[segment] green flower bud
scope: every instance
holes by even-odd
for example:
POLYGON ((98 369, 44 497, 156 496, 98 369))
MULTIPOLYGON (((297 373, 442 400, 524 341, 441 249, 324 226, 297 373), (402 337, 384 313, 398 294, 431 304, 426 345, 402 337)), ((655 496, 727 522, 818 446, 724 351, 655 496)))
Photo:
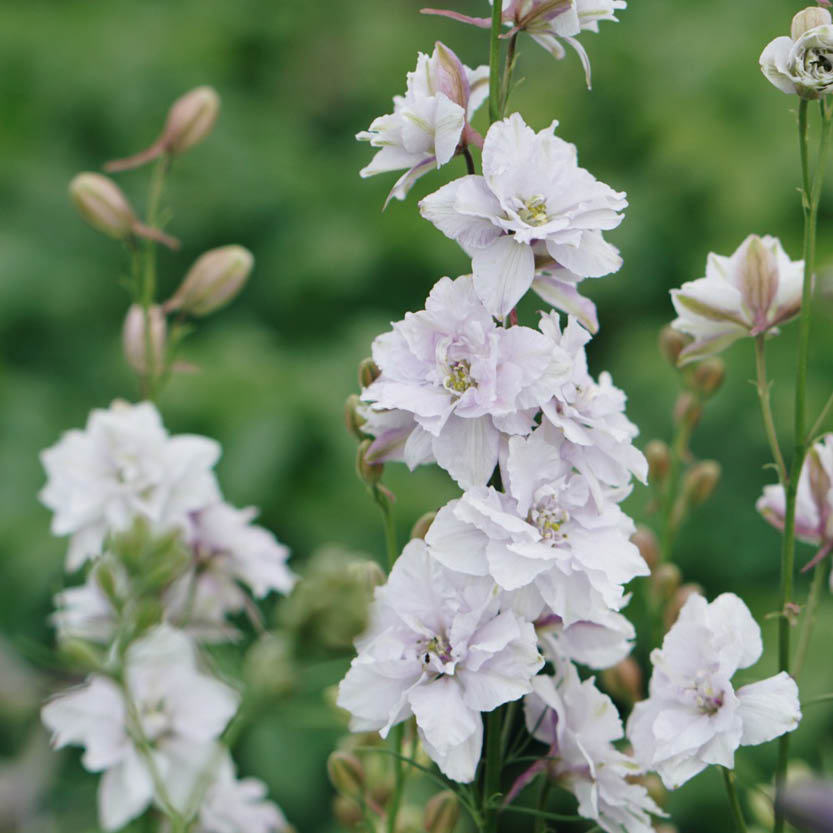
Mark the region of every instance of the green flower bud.
POLYGON ((651 570, 655 568, 659 561, 659 544, 655 533, 648 527, 644 525, 638 525, 630 540, 638 549, 651 570))
POLYGON ((686 391, 680 394, 676 400, 673 413, 675 424, 688 426, 689 430, 693 430, 699 422, 702 415, 702 405, 692 393, 686 391))
POLYGON ((721 465, 714 460, 706 460, 697 463, 687 472, 683 481, 683 492, 690 506, 695 506, 703 503, 713 494, 719 482, 721 475, 721 465))
POLYGON ((423 816, 423 825, 427 833, 453 833, 458 821, 460 813, 459 802, 455 793, 450 790, 445 790, 434 795, 426 804, 423 816))
POLYGON ((384 469, 384 465, 380 463, 370 463, 366 456, 372 441, 369 439, 365 439, 358 445, 356 460, 356 471, 359 478, 369 485, 374 485, 379 482, 383 474, 384 469))
POLYGON ((675 564, 669 563, 665 563, 657 566, 652 575, 652 580, 654 588, 658 596, 664 600, 670 599, 680 586, 682 575, 680 570, 675 564))
POLYGON ((364 815, 360 804, 353 800, 342 795, 336 795, 333 802, 333 815, 338 822, 345 827, 350 828, 357 826, 363 821, 364 815))
POLYGON ((71 638, 60 643, 59 650, 62 660, 71 668, 86 672, 101 670, 105 664, 105 657, 102 649, 81 639, 71 638))
POLYGON ((254 265, 254 257, 247 249, 238 245, 228 245, 205 252, 194 262, 177 291, 165 304, 166 311, 178 310, 194 316, 203 316, 213 312, 230 302, 239 292, 246 281, 254 265))
POLYGON ((293 660, 293 644, 285 634, 277 632, 266 632, 248 649, 244 662, 243 673, 244 679, 255 697, 278 698, 287 695, 294 689, 297 681, 297 674, 293 660))
POLYGON ((370 357, 364 359, 359 363, 358 370, 358 378, 359 384, 362 389, 366 388, 380 376, 381 372, 377 365, 370 357))
POLYGON ((354 796, 363 793, 365 781, 364 769, 359 759, 354 755, 341 751, 333 751, 327 761, 327 770, 331 783, 338 792, 346 796, 354 796))
POLYGON ((345 426, 350 433, 358 440, 366 439, 367 435, 361 430, 366 421, 365 417, 361 414, 361 402, 360 397, 356 394, 350 394, 345 401, 344 414, 345 426))
POLYGON ((726 370, 724 361, 718 357, 713 356, 705 359, 695 366, 692 378, 693 387, 697 392, 706 397, 712 396, 721 386, 725 378, 725 374, 726 370))
POLYGON ((658 339, 658 346, 661 354, 671 366, 676 368, 679 356, 682 350, 692 339, 684 334, 674 329, 670 325, 666 325, 660 332, 658 339))
POLYGON ((147 315, 151 342, 150 357, 152 365, 148 371, 148 349, 146 339, 146 320, 144 308, 139 304, 132 304, 129 308, 123 324, 122 335, 123 351, 128 364, 137 374, 144 375, 148 373, 152 376, 158 376, 164 368, 166 349, 167 325, 166 318, 160 306, 154 304, 148 308, 147 315))
POLYGON ((411 530, 410 537, 412 539, 424 539, 433 522, 436 517, 437 513, 436 511, 431 511, 422 515, 415 523, 411 530))
POLYGON ((671 460, 671 455, 670 450, 667 444, 661 440, 657 439, 652 439, 646 446, 644 452, 646 458, 649 466, 648 475, 649 482, 653 484, 661 484, 665 479, 670 468, 671 460))
POLYGON ((368 560, 353 562, 347 567, 350 574, 359 584, 365 588, 369 600, 373 599, 375 588, 383 585, 387 582, 387 577, 385 573, 376 561, 368 560))

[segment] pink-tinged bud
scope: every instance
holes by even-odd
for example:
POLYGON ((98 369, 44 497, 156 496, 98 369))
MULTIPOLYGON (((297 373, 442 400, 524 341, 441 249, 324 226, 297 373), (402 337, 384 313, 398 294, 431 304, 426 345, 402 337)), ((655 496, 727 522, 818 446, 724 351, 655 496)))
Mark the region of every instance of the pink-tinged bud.
POLYGON ((666 630, 671 628, 676 621, 681 609, 691 595, 703 595, 703 589, 701 585, 694 583, 688 583, 679 587, 667 606, 664 613, 663 620, 666 630))
POLYGON ((176 293, 165 304, 166 310, 180 310, 193 316, 202 316, 212 313, 226 304, 238 294, 251 272, 254 262, 254 257, 247 249, 238 245, 228 245, 205 252, 194 262, 176 293))
POLYGON ((104 169, 111 172, 128 170, 142 165, 165 154, 175 155, 183 152, 205 138, 213 127, 219 113, 220 101, 218 94, 211 86, 201 86, 190 91, 177 99, 169 109, 163 132, 150 147, 128 158, 110 161, 104 165, 104 169))
POLYGON ((616 665, 602 672, 602 680, 606 688, 614 697, 627 703, 632 704, 644 698, 643 687, 643 675, 638 663, 631 657, 627 657, 616 665))
POLYGON ((670 599, 680 586, 682 577, 681 571, 675 564, 669 563, 659 564, 652 574, 652 581, 654 589, 659 597, 664 600, 670 599))
POLYGON ((831 490, 831 479, 824 467, 819 452, 819 444, 815 444, 809 451, 804 465, 807 466, 810 489, 815 504, 820 510, 819 515, 824 514, 831 490))
POLYGON ((364 359, 359 363, 358 370, 358 378, 359 384, 362 389, 366 388, 380 376, 381 372, 377 365, 370 357, 364 359))
POLYGON ((423 825, 426 833, 453 833, 458 821, 460 813, 459 802, 455 793, 449 789, 434 795, 426 804, 423 816, 423 825))
POLYGON ((365 439, 367 435, 362 430, 366 420, 362 413, 362 404, 358 394, 352 394, 345 400, 344 415, 345 425, 347 429, 357 440, 361 440, 365 439))
POLYGON ((343 795, 350 796, 358 795, 363 791, 365 780, 364 768, 356 756, 342 751, 333 751, 327 761, 327 769, 330 780, 335 789, 343 795))
POLYGON ((650 440, 644 450, 645 457, 648 463, 648 478, 650 483, 660 485, 666 477, 670 468, 671 460, 671 453, 669 447, 664 441, 657 439, 650 440))
POLYGON ((692 385, 697 392, 705 397, 710 397, 720 388, 725 378, 725 362, 717 356, 711 356, 697 364, 692 375, 692 385))
POLYGON ((359 478, 369 485, 376 485, 383 475, 384 465, 380 463, 372 463, 368 461, 366 456, 372 441, 369 439, 365 439, 358 445, 356 460, 356 470, 359 478))
POLYGON ((691 342, 691 338, 667 325, 660 332, 658 339, 658 346, 661 354, 672 367, 676 367, 680 353, 685 346, 691 342))
POLYGON ((713 494, 719 482, 721 475, 721 467, 718 462, 711 460, 706 460, 697 463, 687 472, 683 481, 683 492, 690 506, 695 506, 703 503, 713 494))
POLYGON ((466 109, 468 105, 470 90, 467 73, 462 63, 453 51, 442 43, 437 40, 430 65, 432 87, 435 93, 442 93, 453 102, 466 109))
POLYGON ((333 802, 333 814, 337 821, 343 826, 347 828, 352 828, 358 826, 364 819, 364 813, 359 803, 344 796, 340 795, 336 795, 333 802))
POLYGON ((740 262, 737 276, 739 289, 746 305, 751 312, 757 325, 755 329, 762 331, 769 326, 767 317, 777 291, 779 282, 777 257, 771 246, 767 246, 761 238, 756 235, 751 235, 746 242, 746 250, 740 262))
POLYGON ((793 40, 797 40, 804 34, 811 29, 824 25, 829 25, 833 20, 829 11, 825 8, 821 8, 817 6, 813 6, 804 9, 795 14, 792 20, 790 33, 793 40))
POLYGON ((412 539, 424 539, 434 520, 437 514, 435 511, 431 511, 424 514, 416 521, 411 530, 410 537, 412 539))
POLYGON ((163 369, 165 360, 167 327, 164 313, 158 305, 153 305, 148 308, 147 314, 150 336, 150 351, 146 337, 146 321, 144 308, 139 304, 132 304, 129 309, 125 318, 122 333, 122 344, 125 357, 131 368, 140 375, 158 376, 163 369), (148 357, 151 361, 150 369, 148 365, 148 357))
POLYGON ((652 571, 657 565, 659 561, 659 546, 657 537, 653 531, 648 527, 644 525, 639 525, 631 537, 631 542, 639 549, 640 553, 652 571))
POLYGON ((675 424, 688 426, 689 430, 693 430, 697 425, 702 415, 702 406, 697 397, 689 392, 683 392, 678 397, 675 403, 673 415, 675 424))

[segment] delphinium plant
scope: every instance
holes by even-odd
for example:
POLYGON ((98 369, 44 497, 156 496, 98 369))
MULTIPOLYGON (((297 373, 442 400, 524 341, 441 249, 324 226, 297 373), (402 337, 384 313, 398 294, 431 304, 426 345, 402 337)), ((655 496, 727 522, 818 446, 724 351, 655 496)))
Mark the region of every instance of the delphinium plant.
POLYGON ((705 276, 671 293, 678 317, 662 337, 663 353, 681 369, 682 392, 674 410, 675 436, 670 446, 652 441, 645 455, 633 444, 638 431, 625 415, 625 395, 606 372, 590 371, 585 350, 599 326, 595 306, 581 291, 581 281, 616 273, 623 260, 605 236, 622 222, 627 198, 580 166, 576 147, 557 136, 556 123, 536 133, 510 105, 516 61, 529 36, 560 59, 569 45, 579 53, 590 82, 589 62, 581 39, 626 6, 615 0, 506 0, 481 19, 446 10, 424 10, 489 30, 489 65, 470 69, 443 42, 419 59, 392 111, 357 136, 378 151, 361 176, 403 171, 387 197, 405 200, 414 181, 460 157, 467 172, 420 200, 419 213, 471 257, 471 274, 438 279, 420 311, 409 313, 373 342, 372 357, 360 366, 361 393, 347 401, 347 423, 359 439, 358 471, 383 513, 390 574, 376 590, 369 629, 356 641, 357 654, 339 689, 338 704, 349 713, 352 731, 382 735, 330 759, 334 784, 357 811, 345 821, 368 830, 408 830, 403 814, 427 780, 443 788, 425 807, 424 827, 433 833, 451 833, 462 806, 475 829, 492 833, 514 816, 512 827, 540 831, 586 820, 586 829, 646 833, 666 824, 662 788, 674 790, 710 766, 721 770, 728 797, 727 825, 748 829, 734 771, 738 748, 778 740, 773 830, 783 831, 788 740, 802 719, 797 682, 833 537, 828 528, 833 497, 831 443, 818 437, 831 403, 813 422, 806 415, 805 390, 817 212, 833 109, 825 95, 833 86, 833 27, 827 10, 813 7, 796 15, 790 38, 777 38, 760 57, 764 74, 784 92, 798 96, 802 200, 806 223, 804 260, 793 261, 775 237, 750 235, 731 256, 709 255, 705 276), (688 443, 706 402, 719 388, 725 371, 715 354, 744 336, 753 339, 758 394, 779 484, 766 489, 758 509, 784 533, 778 636, 779 673, 764 679, 732 681, 763 654, 761 629, 739 595, 725 592, 710 601, 673 566, 673 543, 688 514, 713 492, 721 471, 716 461, 694 459, 688 443), (392 524, 393 496, 381 481, 386 463, 437 464, 460 486, 460 496, 420 518, 402 550, 392 524), (763 347, 779 326, 798 316, 799 336, 795 380, 794 452, 783 455, 772 413, 763 347), (652 482, 659 535, 636 525, 621 507, 635 480, 652 482), (793 584, 795 536, 817 546, 810 602, 802 609, 796 602, 793 584), (378 801, 367 790, 365 761, 387 756, 395 773, 392 788, 378 801), (651 573, 651 582, 632 586, 650 616, 638 635, 626 615, 629 582, 651 573), (807 147, 808 110, 819 99, 822 125, 818 160, 811 169, 807 147), (517 305, 530 290, 551 307, 532 322, 520 321, 517 305), (636 641, 652 668, 647 697, 642 696, 639 665, 629 657, 636 641), (575 813, 562 813, 553 785, 574 794, 575 813), (474 110, 488 106, 488 129, 474 129, 474 110), (797 657, 790 647, 790 632, 801 618, 797 657), (610 694, 630 712, 621 716, 610 694))
POLYGON ((184 338, 200 319, 228 303, 243 286, 253 266, 253 255, 241 246, 225 246, 201 254, 170 299, 159 301, 156 267, 157 244, 176 249, 179 243, 164 230, 169 219, 163 190, 179 156, 210 133, 220 106, 215 90, 201 86, 174 102, 161 135, 146 152, 104 166, 113 173, 155 160, 143 221, 114 181, 98 173, 79 173, 70 186, 70 195, 85 220, 123 245, 130 267, 124 283, 131 299, 123 325, 124 357, 138 379, 140 402, 117 401, 91 412, 84 430, 70 430, 41 456, 48 480, 39 498, 53 512, 52 533, 69 540, 65 566, 72 583, 56 596, 53 619, 65 671, 81 682, 53 696, 41 713, 56 746, 81 745, 83 767, 99 775, 98 814, 101 829, 112 832, 143 816, 148 828, 179 833, 271 833, 288 828, 282 812, 267 797, 265 784, 254 778, 238 778, 230 750, 257 703, 251 680, 268 677, 268 669, 237 675, 245 662, 221 669, 208 647, 246 637, 248 665, 279 664, 280 638, 264 629, 257 602, 273 592, 288 594, 296 580, 286 563, 289 551, 268 530, 253 523, 257 511, 225 503, 213 469, 222 449, 206 436, 167 433, 155 401, 174 372, 194 369, 178 358, 184 338))

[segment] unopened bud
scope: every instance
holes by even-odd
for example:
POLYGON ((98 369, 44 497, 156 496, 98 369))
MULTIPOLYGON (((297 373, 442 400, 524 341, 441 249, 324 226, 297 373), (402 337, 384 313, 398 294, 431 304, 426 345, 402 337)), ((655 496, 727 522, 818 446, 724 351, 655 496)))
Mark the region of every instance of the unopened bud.
POLYGON ((357 802, 342 795, 336 795, 333 802, 333 814, 337 821, 345 827, 350 828, 358 825, 364 820, 364 815, 361 806, 357 802))
POLYGON ((71 668, 87 672, 99 670, 105 665, 105 658, 100 648, 80 639, 72 638, 60 643, 59 650, 62 660, 68 664, 71 668))
POLYGON ((631 657, 627 657, 614 666, 602 672, 602 681, 609 692, 615 697, 629 704, 633 704, 643 698, 643 675, 638 663, 631 657))
POLYGON ((434 520, 437 514, 435 511, 431 511, 424 514, 416 521, 411 530, 410 537, 412 539, 424 539, 434 520))
POLYGON ((466 70, 458 57, 451 49, 438 40, 429 65, 432 69, 431 78, 434 94, 443 93, 447 98, 461 107, 465 110, 468 106, 469 92, 469 82, 466 70))
POLYGON ((696 583, 688 583, 679 587, 667 605, 663 617, 664 624, 667 630, 675 623, 681 609, 691 595, 703 595, 703 590, 702 586, 696 583))
POLYGON ((655 591, 660 598, 665 600, 670 599, 680 586, 682 577, 681 571, 675 564, 669 563, 659 564, 652 574, 652 580, 655 591))
POLYGON ((395 833, 423 833, 422 820, 422 813, 420 809, 412 805, 405 805, 400 808, 397 818, 395 829, 395 833))
POLYGON ((445 790, 434 795, 426 804, 423 816, 423 825, 427 833, 452 833, 457 824, 460 813, 459 802, 455 793, 450 790, 445 790))
POLYGON ((358 378, 359 384, 362 389, 366 388, 380 376, 381 371, 373 360, 369 357, 364 359, 359 363, 358 370, 358 378))
POLYGON ((216 91, 207 85, 193 89, 177 99, 169 109, 163 132, 150 147, 130 157, 109 162, 103 167, 109 171, 120 171, 134 168, 165 154, 180 154, 206 137, 211 130, 219 114, 220 100, 216 91))
POLYGON ((721 386, 725 378, 725 362, 720 358, 716 356, 712 356, 703 360, 696 366, 692 375, 693 386, 697 392, 706 397, 713 395, 721 386))
POLYGON ((118 605, 120 601, 117 589, 116 577, 110 565, 106 564, 100 564, 96 569, 94 574, 95 582, 110 602, 115 605, 118 605))
POLYGON ((677 399, 675 404, 673 413, 675 424, 683 424, 692 429, 698 424, 702 414, 702 406, 695 395, 687 391, 680 394, 677 399))
POLYGON ((650 440, 645 448, 644 453, 648 463, 648 480, 653 484, 659 484, 663 482, 668 473, 671 463, 671 453, 669 447, 664 441, 657 439, 650 440))
POLYGON ((683 492, 692 507, 703 503, 713 494, 719 482, 721 474, 721 467, 718 462, 711 460, 706 460, 697 463, 687 472, 683 481, 683 492))
POLYGON ((246 653, 243 669, 244 679, 251 691, 260 696, 267 697, 281 697, 291 692, 296 684, 297 676, 293 660, 293 649, 292 642, 285 634, 277 632, 266 632, 258 639, 246 653))
POLYGON ((644 525, 638 525, 630 539, 633 544, 639 549, 640 553, 652 571, 657 566, 659 559, 659 544, 655 533, 648 527, 644 525))
POLYGON ((362 412, 362 404, 360 398, 357 394, 351 394, 346 398, 344 409, 344 419, 346 428, 356 439, 361 440, 365 439, 367 435, 362 430, 363 425, 367 422, 362 412))
POLYGON ((138 374, 158 376, 163 369, 165 360, 167 324, 165 315, 159 305, 153 305, 148 308, 146 317, 144 308, 139 304, 132 304, 128 310, 122 329, 122 344, 125 357, 130 367, 138 374), (149 331, 150 337, 150 345, 146 336, 149 331), (148 358, 150 358, 150 369, 148 365, 148 358))
POLYGON ((327 761, 327 769, 331 783, 339 793, 348 796, 358 795, 363 791, 365 780, 365 774, 362 764, 356 756, 343 751, 333 751, 327 761))
POLYGON ((791 38, 795 41, 808 31, 819 26, 831 24, 832 21, 831 14, 827 9, 816 6, 805 8, 794 15, 791 25, 791 38))
POLYGON ((679 833, 679 829, 675 825, 667 823, 659 824, 655 829, 656 833, 679 833))
POLYGON ((659 349, 661 354, 671 366, 676 368, 679 356, 682 350, 691 340, 691 338, 680 332, 672 328, 671 325, 666 325, 660 332, 658 340, 659 349))
POLYGON ((238 245, 229 245, 206 251, 194 262, 177 291, 165 304, 167 310, 180 310, 193 316, 202 316, 212 313, 229 302, 238 294, 251 272, 254 262, 254 256, 245 248, 238 245))
POLYGON ((356 470, 359 478, 369 485, 373 485, 379 482, 382 476, 384 469, 383 464, 377 463, 370 463, 366 456, 372 442, 371 440, 365 439, 358 445, 356 460, 356 470))
POLYGON ((387 576, 377 562, 370 560, 352 562, 348 567, 348 571, 352 577, 356 579, 359 584, 365 588, 370 598, 374 595, 375 588, 384 585, 387 580, 387 576))

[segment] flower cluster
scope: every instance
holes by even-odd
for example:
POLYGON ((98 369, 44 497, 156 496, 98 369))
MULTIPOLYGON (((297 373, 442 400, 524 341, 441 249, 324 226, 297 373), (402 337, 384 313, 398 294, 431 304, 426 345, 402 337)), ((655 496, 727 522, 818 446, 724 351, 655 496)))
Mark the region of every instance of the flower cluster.
POLYGON ((202 436, 168 435, 153 404, 116 402, 107 410, 92 411, 85 431, 71 431, 41 456, 49 478, 40 498, 53 512, 53 533, 71 536, 66 566, 71 572, 90 562, 84 584, 59 592, 53 619, 62 643, 81 642, 97 670, 82 685, 54 697, 42 710, 56 746, 75 744, 86 748, 82 760, 87 770, 103 773, 99 789, 99 815, 104 830, 117 830, 153 803, 169 816, 194 821, 203 833, 224 833, 232 828, 271 833, 286 827, 281 811, 264 799, 265 787, 258 781, 235 779, 233 762, 220 738, 240 703, 238 691, 201 669, 198 642, 234 638, 236 630, 226 617, 247 607, 247 592, 260 598, 273 590, 287 594, 295 580, 285 563, 289 552, 267 530, 253 524, 254 509, 239 510, 224 503, 212 469, 221 452, 217 443, 202 436))

